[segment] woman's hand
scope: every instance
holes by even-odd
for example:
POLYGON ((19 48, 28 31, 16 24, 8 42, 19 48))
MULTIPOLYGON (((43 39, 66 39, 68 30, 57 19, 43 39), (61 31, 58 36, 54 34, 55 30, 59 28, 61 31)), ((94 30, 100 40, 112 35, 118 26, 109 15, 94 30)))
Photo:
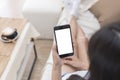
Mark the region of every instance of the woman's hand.
POLYGON ((74 49, 74 55, 69 57, 66 57, 64 61, 64 64, 70 65, 71 66, 77 70, 87 70, 89 68, 89 64, 88 66, 84 61, 80 60, 79 55, 77 55, 78 51, 77 52, 78 46, 78 44, 77 46, 75 42, 73 45, 74 49))
POLYGON ((56 49, 56 44, 54 42, 52 49, 53 59, 53 63, 52 76, 52 80, 61 80, 61 68, 63 64, 63 61, 59 56, 56 49))
POLYGON ((73 42, 74 54, 73 56, 67 57, 65 59, 64 64, 70 65, 71 66, 77 70, 80 70, 80 65, 81 67, 80 61, 77 54, 78 53, 77 48, 78 50, 77 45, 77 43, 75 42, 73 42))
POLYGON ((81 62, 79 58, 76 56, 70 56, 72 57, 67 57, 64 62, 64 64, 65 64, 69 65, 73 67, 77 70, 88 70, 88 66, 85 65, 85 63, 81 62))
POLYGON ((81 70, 80 69, 81 64, 79 59, 77 58, 79 57, 73 56, 69 57, 68 56, 65 60, 64 64, 70 65, 71 66, 77 70, 81 70))
POLYGON ((63 64, 64 59, 61 59, 58 54, 57 51, 55 42, 52 47, 52 51, 53 59, 53 65, 57 67, 61 67, 63 64))

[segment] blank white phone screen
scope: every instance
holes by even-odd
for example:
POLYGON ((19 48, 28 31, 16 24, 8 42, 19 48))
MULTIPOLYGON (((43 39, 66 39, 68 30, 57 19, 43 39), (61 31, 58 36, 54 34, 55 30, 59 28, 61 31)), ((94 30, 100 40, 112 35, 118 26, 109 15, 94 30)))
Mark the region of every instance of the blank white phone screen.
POLYGON ((63 29, 57 30, 55 31, 56 35, 57 44, 59 55, 61 55, 69 53, 73 53, 72 44, 71 37, 70 30, 68 27, 67 29, 63 29))

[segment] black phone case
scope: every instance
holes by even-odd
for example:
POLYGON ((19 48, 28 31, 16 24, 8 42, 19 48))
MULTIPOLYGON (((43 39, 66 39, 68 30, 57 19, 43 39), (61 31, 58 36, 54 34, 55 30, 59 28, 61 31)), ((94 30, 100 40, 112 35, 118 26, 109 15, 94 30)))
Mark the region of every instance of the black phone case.
MULTIPOLYGON (((55 30, 66 29, 66 28, 70 28, 71 42, 72 40, 71 44, 72 42, 72 45, 73 53, 68 53, 61 55, 59 55, 61 59, 62 58, 66 57, 71 56, 74 54, 74 51, 72 38, 71 29, 69 24, 65 24, 67 25, 55 26, 54 29, 54 33, 56 44, 57 44, 56 33, 55 35, 55 30)), ((58 54, 59 54, 58 49, 58 45, 57 47, 57 50, 58 54)))

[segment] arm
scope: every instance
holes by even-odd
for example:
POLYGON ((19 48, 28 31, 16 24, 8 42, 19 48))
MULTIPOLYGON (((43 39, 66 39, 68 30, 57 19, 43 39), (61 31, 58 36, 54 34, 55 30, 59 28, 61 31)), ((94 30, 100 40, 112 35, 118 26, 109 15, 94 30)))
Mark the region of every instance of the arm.
POLYGON ((61 67, 57 66, 53 64, 52 75, 52 80, 61 80, 61 67))
POLYGON ((61 80, 61 69, 63 64, 62 59, 60 59, 57 53, 56 48, 56 44, 54 42, 52 49, 53 58, 53 62, 52 75, 52 80, 61 80))
POLYGON ((77 38, 78 50, 78 54, 81 64, 82 69, 88 69, 89 68, 89 64, 88 53, 88 40, 85 35, 83 31, 79 25, 78 30, 77 38))
POLYGON ((85 38, 86 37, 80 34, 79 37, 77 37, 77 46, 74 45, 74 54, 77 54, 77 55, 72 56, 65 59, 65 64, 69 65, 75 68, 76 70, 87 70, 89 68, 89 60, 88 59, 87 51, 89 51, 87 50, 88 49, 88 41, 87 38, 85 38), (78 49, 78 50, 77 49, 78 49), (76 50, 77 50, 77 51, 76 50))
POLYGON ((77 38, 78 48, 78 52, 79 60, 81 63, 81 69, 84 70, 88 69, 89 68, 89 64, 88 53, 88 42, 87 38, 79 38, 78 40, 77 38))
POLYGON ((80 26, 77 24, 77 21, 75 17, 73 16, 71 16, 70 24, 71 26, 73 40, 74 50, 74 54, 75 52, 74 56, 70 57, 69 56, 70 60, 68 59, 67 59, 65 64, 67 64, 73 67, 78 70, 79 69, 80 70, 84 70, 88 69, 89 65, 89 62, 87 53, 88 49, 87 51, 88 47, 88 42, 87 38, 86 38, 84 33, 80 26))

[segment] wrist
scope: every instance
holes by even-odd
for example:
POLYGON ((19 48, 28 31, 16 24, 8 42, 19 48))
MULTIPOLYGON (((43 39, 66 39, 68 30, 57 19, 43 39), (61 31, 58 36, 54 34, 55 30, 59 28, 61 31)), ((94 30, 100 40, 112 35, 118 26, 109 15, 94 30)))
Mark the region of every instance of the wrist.
POLYGON ((52 73, 52 80, 61 80, 61 66, 60 66, 53 64, 52 73))
POLYGON ((53 61, 53 66, 60 67, 62 67, 62 60, 57 60, 59 61, 53 61))
POLYGON ((53 67, 57 69, 57 68, 60 69, 61 69, 62 65, 60 64, 54 64, 53 62, 53 67))

